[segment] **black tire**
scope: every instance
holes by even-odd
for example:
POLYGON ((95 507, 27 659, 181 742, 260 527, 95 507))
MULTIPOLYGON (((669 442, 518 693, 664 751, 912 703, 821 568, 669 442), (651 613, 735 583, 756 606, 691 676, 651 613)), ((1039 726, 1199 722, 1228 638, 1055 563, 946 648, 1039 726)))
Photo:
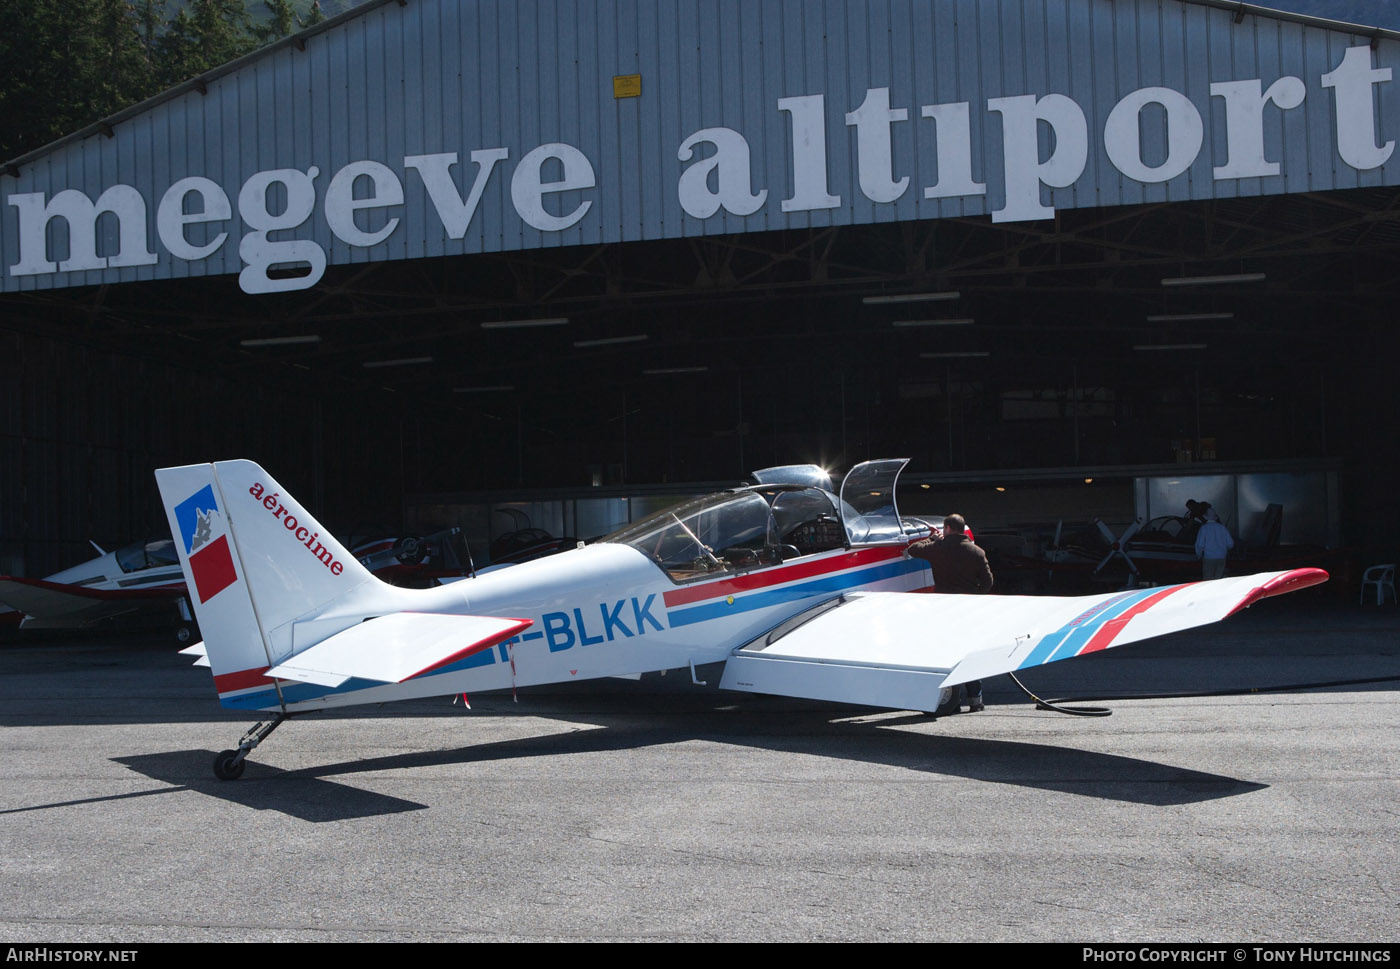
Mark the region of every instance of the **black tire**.
POLYGON ((955 686, 940 691, 940 703, 934 712, 934 716, 949 716, 959 713, 961 708, 960 701, 961 687, 955 686))
POLYGON ((216 777, 221 780, 228 781, 236 780, 243 774, 246 764, 246 759, 237 759, 239 752, 235 750, 224 750, 214 757, 213 770, 216 777))

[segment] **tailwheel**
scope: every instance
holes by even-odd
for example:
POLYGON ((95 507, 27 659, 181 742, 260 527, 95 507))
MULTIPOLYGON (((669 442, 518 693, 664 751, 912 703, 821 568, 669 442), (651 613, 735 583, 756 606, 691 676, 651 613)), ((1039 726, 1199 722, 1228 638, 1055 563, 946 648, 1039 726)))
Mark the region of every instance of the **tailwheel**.
POLYGON ((241 750, 224 750, 215 757, 213 765, 214 774, 218 779, 228 781, 237 780, 243 773, 247 763, 241 750))
POLYGON ((214 774, 218 779, 229 781, 238 779, 244 772, 247 755, 278 727, 292 715, 282 712, 273 719, 258 723, 243 736, 237 749, 224 750, 216 756, 213 765, 214 774))

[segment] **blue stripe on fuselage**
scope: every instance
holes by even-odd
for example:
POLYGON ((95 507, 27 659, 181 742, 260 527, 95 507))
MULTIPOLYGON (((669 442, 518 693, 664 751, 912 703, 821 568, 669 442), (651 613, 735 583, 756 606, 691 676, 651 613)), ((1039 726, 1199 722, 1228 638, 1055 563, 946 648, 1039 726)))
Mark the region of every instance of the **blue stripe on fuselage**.
POLYGON ((839 592, 918 571, 926 567, 921 560, 901 559, 888 563, 852 572, 828 576, 811 581, 736 597, 732 603, 723 598, 693 607, 668 610, 668 622, 672 628, 743 612, 761 609, 828 593, 839 592))
MULTIPOLYGON (((290 704, 312 700, 327 696, 348 693, 373 687, 389 685, 385 681, 371 680, 353 677, 337 687, 328 687, 315 684, 287 680, 281 681, 281 693, 283 701, 290 704)), ((279 705, 277 690, 269 686, 262 690, 220 698, 221 706, 232 709, 261 709, 279 705)), ((491 665, 496 662, 494 649, 484 649, 415 679, 421 679, 491 665)))

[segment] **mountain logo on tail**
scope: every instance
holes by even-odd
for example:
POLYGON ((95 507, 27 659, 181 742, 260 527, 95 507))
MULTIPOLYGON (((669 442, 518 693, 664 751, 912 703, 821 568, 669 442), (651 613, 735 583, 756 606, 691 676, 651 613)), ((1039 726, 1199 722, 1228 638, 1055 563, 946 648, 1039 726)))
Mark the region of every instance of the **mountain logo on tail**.
POLYGON ((200 603, 204 603, 236 581, 237 577, 232 559, 225 519, 216 501, 211 484, 207 485, 174 508, 180 538, 184 544, 190 571, 200 603))

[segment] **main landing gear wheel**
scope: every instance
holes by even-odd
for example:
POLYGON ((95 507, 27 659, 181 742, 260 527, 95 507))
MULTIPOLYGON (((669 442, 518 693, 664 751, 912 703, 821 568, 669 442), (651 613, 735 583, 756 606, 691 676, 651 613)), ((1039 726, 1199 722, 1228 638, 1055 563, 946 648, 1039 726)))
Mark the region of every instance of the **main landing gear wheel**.
POLYGON ((946 687, 940 690, 937 707, 933 712, 934 717, 955 715, 960 712, 960 687, 955 686, 950 688, 946 687))
POLYGON ((246 761, 238 750, 224 750, 215 757, 213 765, 213 770, 216 777, 221 780, 230 781, 238 779, 243 773, 246 765, 246 761))

